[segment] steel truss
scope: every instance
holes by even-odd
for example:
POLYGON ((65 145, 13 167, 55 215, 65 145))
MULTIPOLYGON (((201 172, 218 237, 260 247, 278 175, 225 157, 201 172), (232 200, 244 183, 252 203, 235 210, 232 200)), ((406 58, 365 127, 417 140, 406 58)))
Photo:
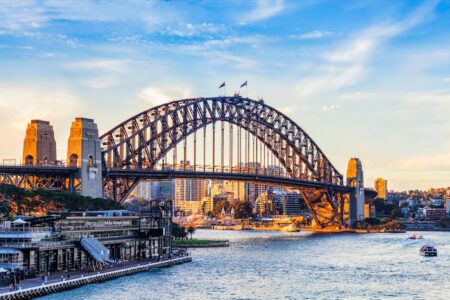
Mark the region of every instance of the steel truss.
MULTIPOLYGON (((220 122, 227 122, 237 127, 238 133, 242 130, 257 138, 252 141, 246 136, 246 145, 248 149, 245 162, 253 145, 253 156, 264 156, 258 150, 258 143, 265 146, 276 158, 286 171, 283 176, 316 182, 321 182, 334 185, 343 185, 343 177, 336 169, 317 145, 299 126, 288 117, 261 101, 257 101, 237 96, 233 97, 200 98, 175 101, 152 108, 137 115, 127 120, 101 136, 103 148, 104 169, 155 169, 157 165, 165 156, 171 150, 190 135, 211 124, 213 125, 213 150, 216 146, 215 131, 215 123, 220 122)), ((129 192, 140 180, 118 180, 114 185, 111 179, 105 181, 105 189, 111 196, 115 195, 120 199, 127 196, 129 192), (112 191, 113 187, 118 190, 112 191)), ((216 169, 215 151, 213 151, 213 172, 223 172, 223 149, 220 163, 216 169)), ((223 148, 223 134, 220 143, 223 148)), ((251 172, 259 172, 256 168, 251 172)), ((174 149, 174 156, 178 155, 174 149)), ((221 129, 223 133, 223 123, 221 129)))

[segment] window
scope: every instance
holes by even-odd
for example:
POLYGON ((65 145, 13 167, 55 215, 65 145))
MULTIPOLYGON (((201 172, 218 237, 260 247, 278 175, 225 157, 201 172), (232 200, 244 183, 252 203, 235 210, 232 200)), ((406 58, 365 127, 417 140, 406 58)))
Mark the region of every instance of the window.
POLYGON ((28 165, 33 165, 33 156, 29 155, 28 155, 25 160, 25 164, 28 165))
POLYGON ((77 167, 78 165, 78 155, 76 154, 72 154, 70 157, 69 162, 69 166, 72 167, 77 167))

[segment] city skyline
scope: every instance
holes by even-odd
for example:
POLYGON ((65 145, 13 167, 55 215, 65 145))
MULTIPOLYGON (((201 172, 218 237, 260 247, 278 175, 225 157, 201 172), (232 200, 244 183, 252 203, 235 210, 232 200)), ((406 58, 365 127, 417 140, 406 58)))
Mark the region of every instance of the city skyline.
POLYGON ((173 99, 224 94, 216 88, 225 80, 228 96, 238 90, 241 83, 248 80, 248 96, 255 99, 260 97, 289 116, 311 135, 343 175, 350 157, 360 157, 367 183, 373 183, 377 177, 388 179, 389 189, 402 190, 447 186, 450 181, 450 123, 448 119, 450 105, 450 59, 448 46, 450 18, 449 1, 369 2, 306 1, 251 1, 241 6, 238 1, 222 2, 192 2, 188 4, 158 1, 103 5, 88 0, 81 5, 48 1, 38 4, 32 1, 5 3, 0 10, 0 116, 4 122, 0 132, 3 138, 0 159, 19 158, 26 127, 32 118, 48 120, 54 126, 58 158, 64 158, 71 121, 77 116, 93 117, 102 133, 122 120, 142 110, 173 99))

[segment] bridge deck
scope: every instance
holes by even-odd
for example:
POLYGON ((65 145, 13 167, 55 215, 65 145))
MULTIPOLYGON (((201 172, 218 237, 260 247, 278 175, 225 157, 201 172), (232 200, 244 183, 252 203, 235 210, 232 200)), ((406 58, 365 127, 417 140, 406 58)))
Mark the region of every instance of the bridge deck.
POLYGON ((156 180, 166 180, 180 178, 207 179, 230 180, 253 182, 279 186, 287 186, 297 188, 331 189, 335 191, 344 192, 349 192, 355 189, 353 187, 336 185, 320 182, 316 182, 300 179, 277 176, 263 175, 265 174, 217 172, 204 171, 174 170, 160 170, 144 169, 140 170, 126 169, 108 169, 104 174, 105 178, 116 179, 134 178, 156 180))
POLYGON ((8 166, 2 165, 4 166, 0 166, 0 174, 6 174, 29 175, 70 175, 78 173, 78 168, 74 167, 57 166, 53 165, 39 166, 8 166))

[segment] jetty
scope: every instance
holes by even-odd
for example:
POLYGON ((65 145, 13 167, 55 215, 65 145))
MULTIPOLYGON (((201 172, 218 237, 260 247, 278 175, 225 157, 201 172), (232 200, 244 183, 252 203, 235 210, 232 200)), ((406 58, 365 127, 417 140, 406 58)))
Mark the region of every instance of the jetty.
POLYGON ((147 271, 152 269, 168 267, 192 261, 192 257, 185 255, 180 257, 176 257, 162 261, 152 262, 134 261, 115 268, 96 272, 84 273, 78 274, 67 280, 62 279, 57 275, 50 278, 49 283, 45 284, 38 279, 22 280, 20 289, 15 291, 9 291, 9 287, 0 289, 0 300, 12 300, 29 299, 76 288, 89 284, 101 283, 102 282, 120 277, 147 271))

